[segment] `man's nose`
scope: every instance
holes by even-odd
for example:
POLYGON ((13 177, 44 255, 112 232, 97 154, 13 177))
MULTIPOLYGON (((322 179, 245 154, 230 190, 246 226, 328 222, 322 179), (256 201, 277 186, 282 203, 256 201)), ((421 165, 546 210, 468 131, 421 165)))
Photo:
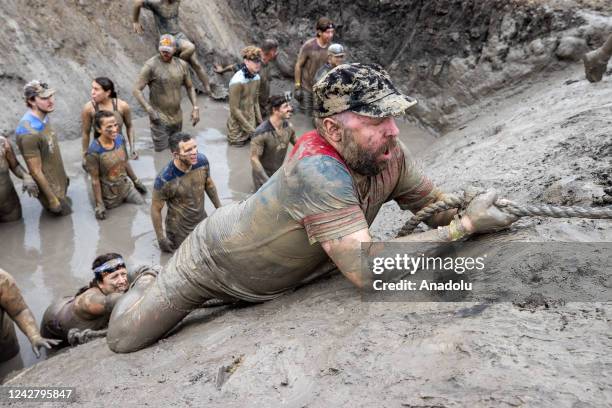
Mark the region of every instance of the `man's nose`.
POLYGON ((398 128, 394 117, 390 117, 385 120, 385 135, 391 137, 397 137, 399 134, 399 128, 398 128))

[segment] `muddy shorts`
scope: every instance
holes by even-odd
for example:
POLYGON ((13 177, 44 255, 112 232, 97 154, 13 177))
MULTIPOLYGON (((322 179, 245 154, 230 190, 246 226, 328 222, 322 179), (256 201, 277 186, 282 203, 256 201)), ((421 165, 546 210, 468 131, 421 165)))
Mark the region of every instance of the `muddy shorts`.
POLYGON ((182 131, 182 122, 175 124, 167 124, 160 120, 155 122, 150 122, 151 135, 154 146, 154 150, 157 152, 163 151, 169 147, 169 137, 173 134, 182 131))
POLYGON ((19 346, 13 321, 6 312, 0 309, 0 363, 9 360, 19 353, 19 346))
POLYGON ((184 33, 180 32, 174 35, 174 36, 177 47, 177 50, 175 54, 177 56, 181 53, 183 44, 186 42, 191 42, 187 36, 184 33))
POLYGON ((312 114, 314 107, 314 102, 313 93, 304 89, 302 89, 302 93, 303 95, 302 100, 300 103, 300 109, 304 114, 308 116, 312 116, 312 114))

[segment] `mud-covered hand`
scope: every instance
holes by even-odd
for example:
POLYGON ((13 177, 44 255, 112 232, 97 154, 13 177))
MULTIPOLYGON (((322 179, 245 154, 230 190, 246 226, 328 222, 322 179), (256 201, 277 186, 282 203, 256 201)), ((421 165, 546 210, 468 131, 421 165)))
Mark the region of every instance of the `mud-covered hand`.
MULTIPOLYGON (((194 107, 192 110, 191 115, 191 121, 193 126, 195 126, 200 120, 199 109, 198 107, 194 107)), ((210 88, 206 91, 209 92, 209 96, 210 94, 210 88)))
POLYGON ((469 204, 463 215, 463 224, 469 233, 482 233, 493 232, 509 226, 519 218, 516 216, 505 212, 500 209, 494 204, 497 199, 497 195, 494 190, 490 190, 485 193, 476 196, 469 204))
POLYGON ((95 208, 95 215, 98 220, 104 220, 106 217, 106 209, 103 203, 99 203, 101 204, 97 204, 95 208))
POLYGON ((175 249, 173 243, 166 237, 163 238, 159 240, 158 239, 158 243, 160 248, 163 252, 172 253, 175 249))
POLYGON ((147 110, 147 113, 149 117, 151 123, 159 123, 160 121, 160 116, 158 111, 152 108, 151 108, 147 110))
POLYGON ((23 185, 22 190, 23 192, 27 192, 29 196, 34 197, 38 197, 39 191, 38 186, 37 184, 29 174, 24 174, 23 177, 23 185))
POLYGON ((134 180, 133 179, 134 186, 138 192, 142 194, 146 194, 148 190, 147 189, 145 185, 138 179, 134 180))
POLYGON ((142 35, 144 32, 143 26, 138 22, 133 22, 133 29, 134 33, 136 33, 140 35, 142 35))
POLYGON ((303 98, 303 92, 300 84, 295 84, 294 95, 294 97, 297 101, 302 102, 303 98))
POLYGON ((30 340, 31 345, 33 351, 37 358, 40 358, 40 348, 52 349, 52 347, 57 345, 61 343, 61 340, 55 339, 48 339, 39 335, 33 336, 30 340))
POLYGON ((50 211, 55 214, 60 214, 62 210, 62 205, 60 201, 57 197, 54 196, 50 201, 49 199, 49 211, 50 211))
POLYGON ((68 215, 72 213, 72 202, 70 198, 68 197, 64 197, 59 199, 61 207, 60 212, 61 215, 68 215))
POLYGON ((133 160, 137 160, 139 157, 138 151, 134 148, 131 151, 130 155, 130 159, 133 160))
POLYGON ((215 73, 219 74, 223 74, 224 72, 223 66, 220 64, 213 64, 213 69, 215 73))

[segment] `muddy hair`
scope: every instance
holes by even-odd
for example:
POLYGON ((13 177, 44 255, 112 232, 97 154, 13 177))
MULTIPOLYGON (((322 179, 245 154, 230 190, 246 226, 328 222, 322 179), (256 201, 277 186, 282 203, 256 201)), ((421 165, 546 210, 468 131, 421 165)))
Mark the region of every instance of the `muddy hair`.
POLYGON ((117 95, 113 81, 106 77, 98 77, 94 79, 94 83, 95 82, 101 86, 104 91, 110 91, 110 98, 117 98, 117 95))
POLYGON ((287 102, 286 96, 282 95, 272 95, 270 98, 270 113, 273 113, 275 109, 276 109, 280 108, 283 104, 287 102))
POLYGON ((317 22, 315 28, 317 33, 317 37, 320 36, 320 32, 323 32, 328 29, 330 25, 333 27, 333 23, 332 20, 326 17, 320 17, 317 22))
POLYGON ((274 39, 265 39, 262 44, 261 46, 261 50, 265 53, 266 53, 275 49, 278 49, 279 45, 277 41, 274 39))
POLYGON ((251 60, 258 58, 261 58, 261 48, 251 45, 246 47, 241 50, 241 54, 242 58, 246 59, 251 60))
MULTIPOLYGON (((103 118, 115 117, 114 113, 109 111, 99 111, 95 114, 94 121, 94 127, 97 129, 101 129, 102 123, 103 118)), ((95 132, 94 138, 98 138, 100 136, 99 132, 95 132)))
POLYGON ((169 141, 169 147, 172 153, 176 153, 180 150, 179 146, 181 142, 185 142, 190 140, 193 139, 193 136, 187 133, 183 132, 177 132, 170 136, 169 141))
MULTIPOLYGON (((122 258, 121 254, 115 253, 105 253, 95 258, 92 264, 92 271, 106 262, 118 258, 122 258)), ((75 297, 83 293, 89 289, 93 287, 98 287, 98 284, 102 282, 104 276, 100 275, 100 279, 99 280, 95 277, 90 281, 88 285, 80 288, 75 295, 75 297)))

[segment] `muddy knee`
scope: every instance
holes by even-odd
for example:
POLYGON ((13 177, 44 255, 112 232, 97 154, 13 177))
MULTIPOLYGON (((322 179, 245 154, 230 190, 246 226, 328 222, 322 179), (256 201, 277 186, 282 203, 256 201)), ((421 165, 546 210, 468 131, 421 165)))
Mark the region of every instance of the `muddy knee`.
POLYGON ((188 60, 194 55, 195 49, 195 45, 189 41, 183 40, 181 40, 181 42, 179 50, 179 57, 184 60, 188 60))

